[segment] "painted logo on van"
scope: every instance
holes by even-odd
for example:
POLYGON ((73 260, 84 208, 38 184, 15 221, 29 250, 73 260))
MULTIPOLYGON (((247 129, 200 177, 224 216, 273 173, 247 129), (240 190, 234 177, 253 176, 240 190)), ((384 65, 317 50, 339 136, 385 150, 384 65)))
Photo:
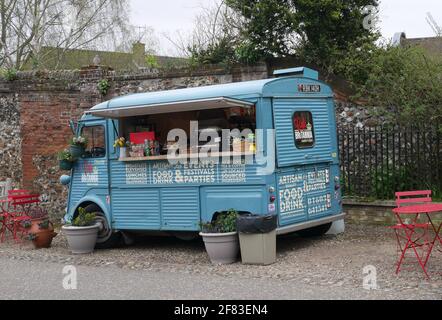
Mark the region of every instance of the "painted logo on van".
POLYGON ((290 217, 303 216, 307 214, 311 216, 326 212, 331 206, 330 181, 330 169, 311 169, 311 170, 300 172, 293 174, 281 175, 278 179, 279 201, 279 207, 281 218, 290 217))
POLYGON ((154 185, 189 184, 202 184, 225 183, 242 183, 247 181, 246 170, 246 166, 244 159, 238 162, 229 164, 216 164, 210 161, 204 162, 199 162, 195 164, 190 163, 186 164, 171 164, 164 162, 152 163, 148 164, 144 163, 130 163, 126 164, 126 184, 145 185, 150 184, 154 185))
POLYGON ((94 161, 83 161, 80 168, 81 172, 81 182, 87 184, 85 185, 90 185, 95 186, 99 184, 99 173, 98 164, 94 161))

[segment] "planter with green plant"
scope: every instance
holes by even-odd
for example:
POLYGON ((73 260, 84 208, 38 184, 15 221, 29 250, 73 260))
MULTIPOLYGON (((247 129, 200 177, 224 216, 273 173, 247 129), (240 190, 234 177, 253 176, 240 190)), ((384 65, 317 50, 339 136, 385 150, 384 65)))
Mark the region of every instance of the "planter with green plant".
POLYGON ((218 215, 215 220, 209 223, 201 223, 201 235, 205 244, 205 247, 210 259, 213 264, 230 264, 236 262, 239 254, 239 245, 238 234, 236 230, 236 222, 238 215, 238 211, 231 209, 218 215))
POLYGON ((49 219, 48 213, 43 208, 37 207, 30 210, 28 216, 32 219, 25 222, 25 227, 28 227, 27 234, 27 239, 33 242, 34 247, 37 249, 46 248, 50 248, 53 238, 57 236, 57 232, 54 232, 54 228, 53 224, 49 219))
POLYGON ((106 96, 111 86, 108 80, 107 79, 103 79, 98 82, 97 87, 98 91, 100 92, 102 96, 106 96))
POLYGON ((59 166, 60 170, 68 171, 72 169, 74 161, 74 158, 73 158, 71 153, 70 150, 66 149, 58 153, 59 166))
POLYGON ((100 226, 96 221, 95 213, 89 213, 83 208, 79 208, 77 217, 72 221, 72 224, 63 226, 62 229, 63 233, 66 235, 68 243, 70 249, 73 254, 83 254, 92 253, 95 247, 100 226))
POLYGON ((73 159, 75 160, 82 157, 84 153, 88 143, 87 138, 82 136, 76 136, 78 137, 73 137, 70 142, 70 148, 69 150, 73 159))

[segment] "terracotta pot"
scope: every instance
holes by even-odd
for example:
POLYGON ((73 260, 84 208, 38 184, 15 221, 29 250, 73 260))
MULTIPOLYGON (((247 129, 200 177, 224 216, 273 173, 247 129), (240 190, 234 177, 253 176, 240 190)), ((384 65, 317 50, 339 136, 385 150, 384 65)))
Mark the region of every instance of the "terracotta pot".
POLYGON ((45 248, 50 248, 53 238, 58 235, 54 231, 53 225, 49 220, 49 225, 47 229, 42 229, 39 225, 44 222, 48 220, 48 218, 40 218, 31 220, 31 226, 28 230, 28 234, 32 234, 36 236, 32 241, 36 249, 45 248))
POLYGON ((52 243, 53 238, 57 236, 57 233, 53 231, 46 230, 42 231, 41 231, 34 235, 37 237, 33 240, 34 247, 37 249, 46 248, 50 248, 52 243))

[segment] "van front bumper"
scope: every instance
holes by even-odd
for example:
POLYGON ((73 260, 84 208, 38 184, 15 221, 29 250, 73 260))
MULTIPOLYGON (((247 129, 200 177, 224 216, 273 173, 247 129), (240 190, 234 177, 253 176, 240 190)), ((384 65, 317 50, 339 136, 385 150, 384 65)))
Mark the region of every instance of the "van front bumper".
POLYGON ((282 227, 277 229, 277 235, 282 235, 286 234, 291 233, 305 229, 308 229, 314 227, 341 220, 345 218, 346 215, 347 214, 343 213, 338 215, 329 216, 319 219, 310 221, 306 221, 301 223, 282 227))

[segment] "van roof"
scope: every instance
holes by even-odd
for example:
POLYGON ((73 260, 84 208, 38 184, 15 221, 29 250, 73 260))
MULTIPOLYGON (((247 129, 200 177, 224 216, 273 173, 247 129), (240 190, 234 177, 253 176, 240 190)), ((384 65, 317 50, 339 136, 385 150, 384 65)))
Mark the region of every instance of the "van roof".
POLYGON ((293 97, 307 95, 312 97, 312 93, 304 94, 296 90, 297 84, 321 84, 322 88, 321 92, 321 96, 332 96, 332 90, 324 83, 310 78, 295 76, 274 78, 259 80, 232 83, 173 90, 132 94, 116 98, 93 107, 88 113, 95 111, 123 108, 128 107, 156 105, 195 100, 211 99, 221 97, 236 99, 255 100, 260 97, 272 97, 280 95, 293 97))

